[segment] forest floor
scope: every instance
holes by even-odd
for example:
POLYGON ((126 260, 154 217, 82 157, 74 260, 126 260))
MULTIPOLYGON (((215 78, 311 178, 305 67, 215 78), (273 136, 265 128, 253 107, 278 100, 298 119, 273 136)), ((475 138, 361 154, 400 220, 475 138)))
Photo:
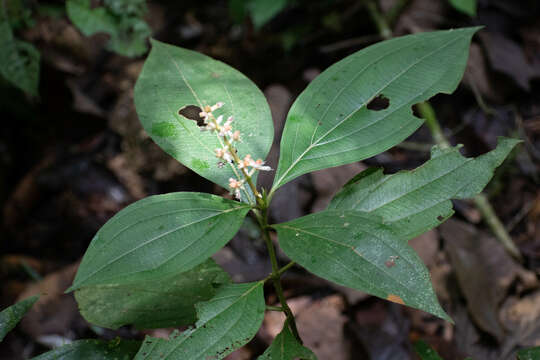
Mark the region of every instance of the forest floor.
MULTIPOLYGON (((474 157, 495 147, 498 136, 520 137, 524 142, 499 169, 485 192, 522 256, 521 262, 513 258, 495 238, 473 201, 454 201, 455 215, 450 221, 409 242, 430 269, 433 285, 444 309, 455 320, 455 326, 425 313, 334 285, 296 267, 283 278, 286 296, 297 317, 302 339, 322 360, 375 359, 416 359, 411 343, 420 338, 434 347, 444 359, 515 359, 516 349, 540 345, 540 60, 540 4, 536 1, 478 0, 478 15, 472 18, 455 10, 444 0, 410 0, 391 25, 393 36, 432 30, 481 25, 486 26, 474 38, 464 80, 453 95, 438 95, 431 100, 444 132, 452 144, 463 144, 462 154, 474 157)), ((138 331, 128 326, 115 331, 89 325, 79 313, 73 296, 62 294, 72 280, 79 261, 97 230, 113 215, 132 202, 150 195, 178 191, 199 191, 225 195, 227 191, 198 176, 159 149, 141 127, 133 103, 133 88, 145 58, 127 58, 106 50, 107 35, 84 36, 64 17, 36 17, 34 26, 17 34, 37 47, 42 55, 39 98, 34 100, 3 83, 0 87, 0 115, 3 120, 0 135, 0 207, 2 211, 0 253, 0 309, 37 292, 45 292, 39 303, 0 345, 0 359, 27 359, 70 340, 85 338, 143 338, 145 334, 167 336, 173 329, 138 331)), ((307 84, 329 65, 358 50, 383 39, 361 0, 295 1, 257 31, 248 19, 236 24, 231 20, 226 1, 149 1, 147 19, 155 39, 205 53, 242 71, 264 91, 271 108, 278 140, 290 105, 307 84)), ((365 161, 304 175, 280 189, 271 210, 273 222, 281 222, 324 209, 330 199, 351 177, 370 166, 384 167, 386 173, 415 168, 427 160, 433 140, 428 128, 422 127, 403 144, 365 161)), ((270 271, 264 244, 248 220, 238 235, 213 258, 239 282, 264 278, 270 271)), ((256 359, 282 327, 283 315, 269 311, 255 340, 226 359, 256 359)), ((274 147, 268 160, 275 169, 278 149, 274 147)), ((268 305, 277 302, 270 286, 266 292, 268 305)), ((391 7, 393 0, 382 0, 382 12, 391 7)))

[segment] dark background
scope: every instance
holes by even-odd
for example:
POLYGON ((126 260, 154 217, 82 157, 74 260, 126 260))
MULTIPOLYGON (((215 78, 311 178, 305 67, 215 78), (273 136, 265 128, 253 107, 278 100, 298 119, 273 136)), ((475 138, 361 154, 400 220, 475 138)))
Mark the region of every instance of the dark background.
MULTIPOLYGON (((336 286, 295 268, 283 281, 291 306, 298 314, 299 329, 306 343, 323 359, 414 359, 411 343, 420 338, 433 345, 445 359, 512 359, 514 350, 540 344, 540 194, 539 190, 540 138, 540 7, 539 1, 478 0, 478 14, 474 19, 453 9, 446 0, 411 0, 392 25, 393 35, 477 25, 486 26, 474 38, 465 79, 453 95, 439 95, 431 100, 445 133, 453 144, 464 143, 463 154, 474 157, 495 147, 497 135, 519 137, 525 141, 498 170, 486 193, 524 258, 522 264, 512 259, 494 238, 471 201, 456 201, 454 220, 410 242, 431 270, 434 286, 444 308, 455 318, 455 326, 426 314, 336 286)), ((145 196, 175 191, 206 191, 224 195, 228 192, 199 177, 161 151, 141 128, 133 104, 133 88, 145 57, 130 59, 105 50, 107 35, 84 36, 63 16, 55 17, 37 16, 33 27, 18 31, 15 35, 34 44, 42 52, 39 98, 31 98, 6 83, 0 82, 0 207, 3 216, 0 225, 0 305, 1 309, 34 292, 46 292, 40 303, 0 345, 0 359, 22 359, 36 355, 67 339, 124 337, 142 340, 143 334, 168 335, 168 330, 140 332, 127 327, 114 331, 92 327, 79 316, 72 295, 60 295, 72 279, 77 264, 97 229, 124 206, 145 196)), ((268 96, 277 130, 282 126, 288 107, 312 78, 336 61, 382 39, 362 1, 297 1, 292 2, 260 30, 255 30, 249 18, 237 23, 231 18, 227 1, 149 1, 147 19, 156 39, 198 51, 228 63, 250 77, 268 96)), ((413 168, 428 160, 432 137, 424 126, 402 145, 366 161, 300 177, 280 191, 273 208, 274 221, 285 221, 323 208, 330 198, 347 180, 367 166, 383 166, 387 173, 413 168)), ((234 240, 214 258, 239 281, 260 279, 269 273, 264 247, 248 223, 234 240)), ((229 359, 256 359, 281 327, 279 316, 270 312, 255 340, 229 359)), ((378 4, 383 13, 395 1, 381 0, 378 4)), ((271 288, 267 289, 268 304, 276 301, 271 288)), ((39 2, 63 7, 63 2, 39 2)))

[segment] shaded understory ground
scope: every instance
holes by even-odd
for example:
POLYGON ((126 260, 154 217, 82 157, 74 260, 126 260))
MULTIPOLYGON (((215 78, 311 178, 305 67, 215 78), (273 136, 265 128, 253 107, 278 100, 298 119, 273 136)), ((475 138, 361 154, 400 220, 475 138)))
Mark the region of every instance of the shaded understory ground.
MULTIPOLYGON (((456 215, 442 226, 410 241, 430 270, 434 287, 445 310, 454 318, 455 326, 421 312, 334 285, 296 268, 283 277, 285 291, 306 345, 314 350, 320 359, 414 359, 411 343, 420 338, 434 346, 445 359, 512 359, 516 349, 540 344, 540 193, 539 189, 540 137, 540 12, 537 2, 479 1, 478 15, 474 18, 458 13, 442 0, 412 0, 393 24, 394 36, 423 31, 475 25, 486 25, 474 39, 464 80, 454 95, 437 95, 432 102, 446 134, 453 144, 464 144, 463 153, 473 157, 495 147, 497 136, 521 137, 525 142, 498 171, 486 192, 524 259, 522 263, 515 261, 494 238, 471 201, 454 201, 456 215)), ((141 128, 133 104, 133 87, 145 58, 129 59, 104 50, 106 36, 83 37, 64 17, 38 17, 34 26, 18 35, 36 45, 42 54, 39 99, 32 100, 2 82, 0 102, 2 129, 0 137, 0 199, 2 208, 0 273, 1 309, 39 290, 47 294, 0 346, 0 359, 26 359, 67 341, 82 338, 142 338, 145 334, 168 336, 172 328, 140 332, 127 326, 115 331, 90 326, 79 314, 73 297, 62 293, 72 281, 78 262, 96 231, 113 215, 128 204, 149 195, 177 191, 199 191, 227 195, 227 191, 199 177, 161 151, 141 128)), ((278 140, 289 106, 308 82, 332 63, 381 39, 361 1, 343 1, 299 2, 288 7, 257 32, 248 21, 233 25, 225 2, 150 2, 147 18, 156 39, 203 52, 242 71, 263 90, 271 106, 278 140)), ((383 166, 387 173, 414 168, 427 160, 433 140, 427 128, 421 128, 406 143, 365 161, 304 175, 280 189, 273 204, 273 221, 281 222, 323 209, 343 184, 368 166, 383 166)), ((270 271, 263 244, 249 220, 229 245, 213 257, 239 282, 264 278, 270 271)), ((269 311, 256 338, 228 359, 252 359, 261 353, 282 327, 283 314, 269 311)), ((277 303, 270 287, 266 288, 267 304, 277 303)), ((268 161, 275 168, 277 153, 274 147, 268 161)), ((380 1, 383 12, 393 1, 380 1)))

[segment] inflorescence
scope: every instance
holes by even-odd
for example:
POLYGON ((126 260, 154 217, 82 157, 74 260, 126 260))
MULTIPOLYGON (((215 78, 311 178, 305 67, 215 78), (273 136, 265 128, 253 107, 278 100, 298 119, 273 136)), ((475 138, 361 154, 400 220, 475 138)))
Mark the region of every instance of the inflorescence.
POLYGON ((224 102, 219 102, 212 106, 204 106, 202 110, 198 115, 203 118, 206 125, 200 129, 217 133, 221 147, 214 150, 216 157, 232 165, 236 178, 229 178, 229 186, 231 193, 240 200, 242 191, 247 194, 245 183, 249 182, 256 196, 262 196, 252 187, 251 178, 257 170, 265 171, 273 170, 268 166, 264 165, 264 161, 261 159, 254 160, 249 153, 242 159, 238 156, 237 151, 233 144, 241 141, 241 134, 239 130, 233 130, 232 124, 234 119, 231 115, 223 124, 223 115, 220 115, 216 118, 212 113, 223 106, 224 102))

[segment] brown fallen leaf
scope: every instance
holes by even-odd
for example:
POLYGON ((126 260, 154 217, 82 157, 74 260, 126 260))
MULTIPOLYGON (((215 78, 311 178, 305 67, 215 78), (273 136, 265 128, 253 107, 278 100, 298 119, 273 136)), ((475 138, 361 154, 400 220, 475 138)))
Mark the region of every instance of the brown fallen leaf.
POLYGON ((72 294, 64 294, 64 292, 71 284, 79 265, 78 262, 61 269, 46 276, 42 281, 29 285, 25 291, 19 296, 19 300, 35 295, 40 294, 40 298, 38 301, 26 315, 21 322, 21 329, 35 339, 44 335, 66 335, 72 332, 74 328, 81 327, 76 324, 85 324, 81 316, 78 311, 77 305, 72 294))
POLYGON ((498 318, 499 309, 511 286, 515 284, 517 290, 530 289, 538 286, 538 281, 533 273, 525 269, 513 259, 495 239, 466 223, 456 220, 450 220, 440 226, 440 232, 445 241, 445 248, 448 252, 460 287, 467 302, 467 308, 476 325, 493 336, 501 343, 505 336, 505 332, 498 318))
MULTIPOLYGON (((350 359, 348 350, 349 346, 344 334, 344 325, 347 319, 343 314, 345 303, 343 299, 340 295, 332 295, 319 300, 314 300, 309 297, 305 296, 290 299, 288 303, 296 319, 298 330, 305 346, 311 349, 319 359, 346 360, 350 359)), ((285 315, 281 312, 266 312, 263 327, 260 333, 260 337, 269 344, 274 337, 281 331, 285 320, 285 315)))

